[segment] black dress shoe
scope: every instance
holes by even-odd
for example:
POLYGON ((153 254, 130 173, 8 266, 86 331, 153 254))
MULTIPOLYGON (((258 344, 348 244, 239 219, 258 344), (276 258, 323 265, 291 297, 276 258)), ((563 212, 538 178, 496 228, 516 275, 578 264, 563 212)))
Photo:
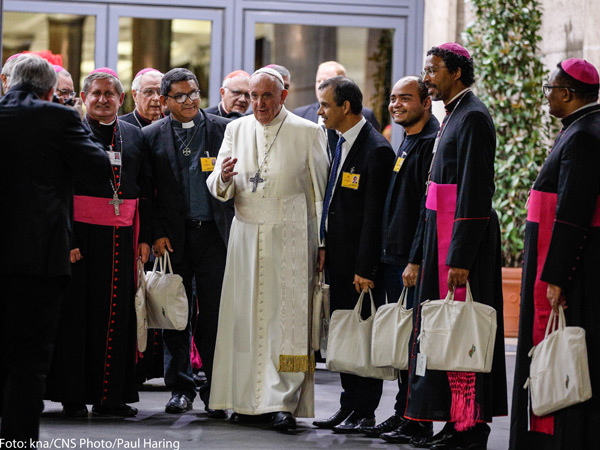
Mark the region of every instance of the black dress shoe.
POLYGON ((374 427, 376 422, 374 416, 370 418, 366 418, 358 413, 354 412, 344 420, 341 424, 337 425, 333 428, 334 433, 345 434, 356 433, 360 433, 360 427, 374 427))
POLYGON ((378 437, 382 434, 395 430, 403 424, 407 420, 399 415, 395 414, 383 422, 375 426, 368 426, 360 427, 359 431, 369 437, 378 437))
POLYGON ((419 421, 404 419, 404 423, 393 431, 381 434, 380 437, 387 442, 400 444, 403 443, 409 443, 414 438, 431 438, 433 435, 433 426, 432 422, 426 421, 419 421))
POLYGON ((272 425, 272 429, 279 431, 286 431, 292 429, 296 429, 297 423, 296 425, 296 420, 290 412, 277 412, 273 414, 272 425))
POLYGON ((227 412, 226 410, 218 409, 211 409, 205 406, 205 410, 209 418, 218 419, 225 419, 228 417, 227 412))
POLYGON ((193 400, 188 397, 184 394, 174 394, 168 402, 165 408, 165 412, 173 414, 181 414, 191 410, 193 405, 193 400))
POLYGON ((432 448, 433 445, 444 445, 444 443, 455 440, 458 433, 455 429, 453 423, 447 422, 441 431, 435 435, 431 437, 415 437, 410 440, 410 444, 415 447, 420 448, 432 448))
POLYGON ((326 420, 317 420, 313 421, 313 425, 321 429, 333 429, 333 427, 341 423, 352 414, 352 411, 344 410, 345 409, 340 409, 326 420))
POLYGON ((102 416, 123 417, 132 417, 136 416, 138 412, 137 408, 135 408, 125 404, 118 406, 114 406, 94 405, 92 408, 92 414, 102 416))
POLYGON ((268 423, 272 421, 273 414, 250 415, 233 412, 231 415, 229 420, 234 423, 238 423, 241 424, 246 423, 255 424, 268 423))
POLYGON ((63 407, 62 411, 62 415, 66 417, 70 417, 74 418, 79 417, 88 417, 88 411, 87 406, 83 403, 63 403, 62 406, 63 407))
POLYGON ((457 432, 451 437, 445 441, 431 445, 430 449, 435 450, 487 450, 487 442, 490 431, 489 426, 485 423, 479 423, 467 430, 461 432, 457 432))

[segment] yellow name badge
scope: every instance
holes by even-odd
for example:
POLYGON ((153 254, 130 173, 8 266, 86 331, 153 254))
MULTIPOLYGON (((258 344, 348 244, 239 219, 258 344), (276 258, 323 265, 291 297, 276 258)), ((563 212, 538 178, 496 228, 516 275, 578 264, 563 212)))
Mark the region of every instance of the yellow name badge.
POLYGON ((359 186, 360 175, 358 174, 353 173, 343 172, 342 184, 341 185, 342 187, 357 190, 359 186))
POLYGON ((393 172, 399 172, 403 164, 404 160, 404 158, 402 157, 398 157, 397 159, 393 170, 395 171, 393 172))
POLYGON ((216 157, 202 157, 201 159, 201 163, 202 171, 205 172, 213 172, 216 161, 216 157))

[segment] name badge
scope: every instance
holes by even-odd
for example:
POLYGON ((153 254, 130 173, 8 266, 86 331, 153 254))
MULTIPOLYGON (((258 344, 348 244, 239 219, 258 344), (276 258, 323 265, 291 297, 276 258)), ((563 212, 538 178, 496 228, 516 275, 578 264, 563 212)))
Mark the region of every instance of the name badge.
POLYGON ((202 172, 213 172, 216 161, 216 157, 203 157, 202 156, 201 161, 202 172))
POLYGON ((394 172, 399 172, 403 164, 405 158, 403 157, 398 157, 395 164, 394 168, 394 172))
POLYGON ((116 166, 120 166, 122 165, 121 152, 107 151, 111 165, 116 166))
POLYGON ((359 186, 360 175, 358 174, 353 173, 343 172, 342 182, 341 186, 345 188, 349 188, 352 189, 357 190, 359 186))

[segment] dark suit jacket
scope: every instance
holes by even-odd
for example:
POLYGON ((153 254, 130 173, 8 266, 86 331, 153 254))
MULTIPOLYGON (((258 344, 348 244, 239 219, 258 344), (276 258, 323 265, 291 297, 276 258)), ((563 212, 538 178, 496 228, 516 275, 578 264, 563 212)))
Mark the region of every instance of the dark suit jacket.
MULTIPOLYGON (((292 113, 316 123, 318 123, 318 115, 317 113, 320 106, 318 102, 296 108, 292 113)), ((328 140, 328 152, 330 160, 332 160, 339 137, 335 130, 326 129, 328 140)), ((374 128, 378 131, 380 131, 380 125, 371 109, 364 107, 362 113, 366 120, 371 123, 374 128)))
POLYGON ((244 114, 234 111, 227 113, 223 110, 222 103, 221 101, 218 105, 207 108, 204 110, 206 114, 211 114, 231 119, 236 119, 244 116, 246 114, 244 114))
POLYGON ((395 155, 389 142, 366 121, 342 166, 328 212, 328 227, 325 241, 326 249, 326 262, 328 270, 332 275, 349 277, 350 283, 355 274, 374 281, 381 254, 382 216, 387 191, 394 164, 395 155), (342 172, 351 172, 360 175, 358 189, 342 187, 342 172))
POLYGON ((77 113, 71 108, 54 103, 40 100, 27 86, 13 86, 6 95, 0 99, 0 141, 3 160, 0 166, 0 188, 3 196, 4 206, 0 221, 0 231, 5 238, 5 256, 0 264, 0 269, 5 274, 18 274, 50 277, 70 275, 70 251, 73 185, 74 178, 91 183, 108 183, 111 169, 107 155, 101 147, 93 141, 90 134, 84 127, 77 113))
MULTIPOLYGON (((143 133, 146 138, 153 178, 153 184, 155 191, 155 196, 153 204, 154 222, 154 240, 163 237, 168 237, 171 242, 174 252, 170 255, 173 262, 181 261, 185 244, 185 206, 172 131, 170 118, 166 117, 143 129, 143 133)), ((230 120, 199 111, 205 117, 205 150, 213 157, 217 156, 221 145, 226 127, 230 120)), ((221 236, 227 247, 230 226, 234 215, 233 202, 221 202, 211 197, 215 221, 221 236)))

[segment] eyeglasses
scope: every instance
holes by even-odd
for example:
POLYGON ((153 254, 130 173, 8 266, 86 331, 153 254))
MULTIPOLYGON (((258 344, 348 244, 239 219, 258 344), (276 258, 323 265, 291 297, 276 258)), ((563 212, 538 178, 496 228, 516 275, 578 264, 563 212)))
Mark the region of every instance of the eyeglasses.
POLYGON ((557 86, 549 85, 544 85, 542 86, 543 94, 546 95, 546 96, 550 94, 552 89, 557 89, 555 88, 562 89, 566 89, 572 92, 576 92, 574 91, 576 90, 570 87, 566 86, 555 85, 557 86))
POLYGON ((246 91, 246 92, 241 91, 237 90, 233 90, 227 87, 224 88, 228 90, 229 90, 233 96, 237 98, 242 97, 247 98, 245 99, 250 99, 250 93, 246 91))
POLYGON ((76 96, 76 92, 72 91, 71 91, 68 89, 57 89, 57 95, 67 97, 73 98, 76 96))
POLYGON ((173 96, 169 95, 165 95, 166 97, 173 98, 178 104, 182 104, 186 102, 189 97, 190 102, 191 101, 199 100, 200 96, 200 92, 201 91, 197 90, 187 94, 180 94, 173 96))
POLYGON ((141 91, 142 95, 145 97, 149 98, 155 96, 155 95, 160 97, 160 90, 158 89, 152 89, 148 88, 141 91))
POLYGON ((439 67, 431 66, 433 67, 428 67, 424 68, 421 74, 423 78, 428 75, 431 76, 435 74, 437 72, 443 69, 447 69, 447 67, 445 66, 439 67))

